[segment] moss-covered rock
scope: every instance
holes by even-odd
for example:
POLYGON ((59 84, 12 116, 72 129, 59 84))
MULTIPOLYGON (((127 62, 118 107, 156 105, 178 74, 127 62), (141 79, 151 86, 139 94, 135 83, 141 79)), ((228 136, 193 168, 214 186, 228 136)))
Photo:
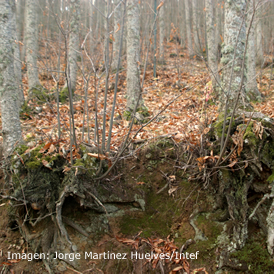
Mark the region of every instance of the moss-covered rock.
MULTIPOLYGON (((137 110, 135 116, 134 124, 144 123, 148 122, 148 120, 150 119, 146 118, 150 116, 150 114, 148 110, 145 106, 144 106, 137 108, 137 110)), ((130 110, 126 110, 123 114, 123 117, 128 121, 130 121, 132 117, 132 112, 130 110)))

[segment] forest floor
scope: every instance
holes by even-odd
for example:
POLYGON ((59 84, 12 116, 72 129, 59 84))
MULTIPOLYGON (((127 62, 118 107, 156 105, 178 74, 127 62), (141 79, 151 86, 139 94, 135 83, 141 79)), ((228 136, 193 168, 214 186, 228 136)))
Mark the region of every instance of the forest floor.
MULTIPOLYGON (((218 106, 214 103, 209 76, 205 63, 197 57, 189 60, 184 49, 178 50, 177 46, 172 43, 168 43, 168 57, 166 54, 166 65, 157 65, 157 77, 153 78, 153 67, 149 63, 145 76, 142 96, 151 118, 158 115, 156 119, 140 130, 133 140, 152 140, 157 137, 168 135, 177 143, 184 141, 190 147, 199 145, 201 136, 209 131, 209 127, 216 119, 218 115, 218 106)), ((7 252, 28 252, 28 248, 19 231, 15 229, 14 224, 9 223, 8 214, 6 210, 7 201, 0 201, 0 265, 1 273, 6 273, 4 268, 9 269, 10 273, 41 273, 45 270, 42 262, 35 264, 35 272, 33 271, 34 263, 26 260, 12 260, 7 258, 7 252)), ((25 112, 21 116, 23 135, 25 140, 32 139, 27 145, 31 148, 36 147, 38 141, 51 144, 58 139, 57 114, 57 107, 55 101, 41 104, 29 102, 34 110, 29 113, 25 112), (33 141, 34 136, 37 141, 33 141)), ((86 117, 84 122, 84 94, 85 84, 83 79, 79 75, 74 102, 74 113, 77 142, 88 141, 87 125, 90 129, 90 142, 94 144, 95 108, 95 84, 92 78, 88 90, 89 121, 86 117)), ((113 126, 111 144, 111 151, 117 151, 128 132, 129 122, 121 118, 126 108, 126 71, 122 70, 119 77, 116 111, 121 117, 117 120, 113 126)), ((274 79, 270 67, 258 70, 258 76, 257 80, 259 89, 264 96, 263 101, 254 103, 254 109, 274 119, 274 79)), ((61 128, 64 149, 69 149, 69 106, 68 102, 60 105, 61 128)), ((103 72, 98 84, 98 99, 97 103, 99 124, 99 134, 101 134, 103 115, 105 82, 103 72)), ((108 132, 109 122, 114 94, 113 87, 115 80, 115 74, 111 74, 109 83, 110 91, 107 98, 106 132, 108 132)), ((51 76, 44 74, 39 77, 45 88, 52 92, 56 86, 51 76)), ((142 125, 133 125, 131 136, 134 136, 142 125)), ((26 76, 24 76, 24 92, 27 97, 27 83, 26 76)), ((1 186, 4 186, 4 176, 1 172, 1 186)), ((62 273, 76 273, 71 270, 67 270, 62 273)))

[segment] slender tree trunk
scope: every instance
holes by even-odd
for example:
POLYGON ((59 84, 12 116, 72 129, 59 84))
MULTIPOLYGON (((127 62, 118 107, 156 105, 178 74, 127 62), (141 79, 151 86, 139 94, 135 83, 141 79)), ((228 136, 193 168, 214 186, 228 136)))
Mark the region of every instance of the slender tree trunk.
MULTIPOLYGON (((242 65, 245 60, 243 59, 244 55, 246 35, 245 19, 246 5, 246 0, 235 0, 232 2, 228 0, 225 4, 225 20, 224 41, 222 49, 222 56, 221 63, 224 65, 222 73, 222 81, 223 91, 220 95, 220 109, 224 111, 224 106, 227 99, 228 101, 228 110, 230 113, 233 108, 236 101, 237 95, 241 82, 243 72, 242 71, 242 65)), ((248 104, 245 88, 243 86, 241 93, 240 99, 238 104, 238 108, 242 108, 248 104)), ((244 82, 245 84, 246 80, 245 78, 244 82)))
POLYGON ((159 61, 162 63, 164 63, 164 44, 165 26, 165 6, 163 6, 160 8, 159 15, 159 30, 160 42, 159 40, 160 46, 160 50, 159 54, 160 56, 159 61))
POLYGON ((179 24, 180 32, 180 41, 182 46, 185 47, 186 35, 186 22, 185 17, 186 19, 185 13, 184 0, 180 0, 179 4, 180 12, 180 26, 179 24))
POLYGON ((113 69, 117 69, 118 62, 119 56, 120 43, 121 31, 122 13, 122 1, 120 0, 114 0, 114 10, 115 8, 114 15, 114 32, 113 51, 113 56, 112 67, 113 69))
MULTIPOLYGON (((262 21, 261 17, 262 9, 264 7, 259 7, 256 13, 256 64, 260 66, 262 65, 264 61, 263 46, 262 26, 262 21)), ((256 0, 257 5, 260 1, 261 0, 256 0)))
POLYGON ((37 1, 35 0, 26 0, 26 34, 25 32, 26 38, 26 43, 27 67, 28 83, 29 89, 36 87, 41 86, 38 76, 37 58, 38 52, 38 29, 37 6, 37 1))
POLYGON ((70 80, 71 88, 72 92, 74 92, 76 88, 76 81, 78 68, 77 63, 77 58, 79 55, 79 35, 80 13, 80 0, 73 0, 75 1, 71 1, 70 10, 71 13, 70 18, 70 31, 69 40, 68 59, 68 63, 70 67, 69 74, 70 72, 70 80))
MULTIPOLYGON (((16 18, 14 18, 14 20, 16 23, 16 28, 15 32, 16 36, 15 41, 16 39, 16 44, 14 50, 14 69, 16 80, 16 81, 18 88, 18 98, 17 105, 19 109, 24 102, 24 97, 22 83, 22 78, 21 63, 20 50, 20 46, 19 42, 22 31, 20 24, 17 24, 16 18)), ((14 16, 20 12, 17 11, 22 9, 21 8, 19 5, 16 5, 16 14, 14 12, 14 16)), ((20 17, 17 19, 20 20, 20 17)))
POLYGON ((256 74, 256 51, 255 30, 255 0, 253 1, 254 0, 250 1, 248 6, 247 25, 247 33, 249 30, 247 45, 247 81, 246 88, 248 95, 250 99, 255 100, 261 99, 261 96, 259 91, 257 87, 256 74))
POLYGON ((185 0, 185 6, 186 22, 187 41, 187 46, 189 55, 191 58, 194 54, 192 43, 191 26, 191 18, 190 7, 189 0, 185 0))
MULTIPOLYGON (((215 40, 216 44, 221 44, 221 36, 220 38, 221 32, 221 25, 222 27, 221 17, 222 7, 218 0, 214 0, 215 4, 215 21, 216 25, 215 30, 215 40)), ((216 49, 218 54, 218 46, 216 49)))
POLYGON ((3 145, 3 153, 6 158, 12 151, 17 142, 21 140, 21 129, 19 115, 19 110, 17 104, 19 94, 14 72, 14 58, 13 54, 15 45, 14 41, 15 39, 15 1, 12 0, 8 1, 0 1, 0 53, 0 85, 1 105, 2 123, 3 145))
MULTIPOLYGON (((140 21, 139 4, 139 0, 129 0, 128 3, 127 20, 128 18, 127 27, 127 110, 131 112, 134 110, 139 97, 141 92, 140 81, 140 75, 138 67, 139 46, 140 40, 140 21)), ((142 98, 139 99, 139 105, 143 105, 142 98)))
POLYGON ((22 25, 23 33, 23 38, 22 36, 23 43, 21 51, 21 59, 24 63, 25 62, 26 56, 26 23, 27 19, 26 21, 27 9, 27 5, 26 0, 23 2, 25 3, 21 3, 24 5, 23 13, 24 11, 24 19, 22 23, 23 27, 22 25))
POLYGON ((212 85, 214 92, 218 87, 219 78, 218 69, 218 62, 216 53, 217 51, 217 45, 215 39, 214 17, 214 0, 206 0, 205 4, 206 12, 206 22, 207 34, 208 54, 208 63, 211 77, 212 85))
POLYGON ((193 21, 192 19, 193 24, 193 28, 194 44, 194 49, 195 53, 199 53, 200 51, 199 35, 199 31, 198 14, 198 2, 197 0, 193 0, 191 1, 192 5, 193 15, 193 21))
POLYGON ((92 58, 94 51, 94 47, 95 43, 94 36, 95 29, 94 28, 94 23, 96 15, 96 10, 93 5, 92 1, 90 1, 89 4, 89 26, 90 32, 89 37, 90 51, 90 55, 92 58))

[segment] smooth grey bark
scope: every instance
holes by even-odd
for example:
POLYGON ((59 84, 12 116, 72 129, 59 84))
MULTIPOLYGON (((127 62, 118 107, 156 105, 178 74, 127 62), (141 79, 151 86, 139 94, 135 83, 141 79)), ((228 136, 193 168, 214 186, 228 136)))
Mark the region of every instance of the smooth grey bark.
POLYGON ((214 0, 206 0, 205 2, 206 14, 206 27, 207 31, 208 57, 208 64, 210 72, 213 90, 216 91, 216 90, 218 86, 219 79, 218 68, 218 61, 216 53, 217 51, 217 44, 215 40, 214 16, 214 0))
POLYGON ((16 27, 18 39, 19 40, 21 41, 23 32, 24 20, 24 13, 25 1, 21 0, 17 0, 16 3, 16 27))
POLYGON ((260 4, 261 0, 256 0, 256 4, 259 4, 259 6, 256 12, 256 64, 260 66, 264 63, 263 45, 262 26, 262 18, 261 20, 262 8, 264 7, 260 7, 260 4))
POLYGON ((194 45, 194 49, 195 53, 199 53, 200 51, 199 35, 199 31, 198 14, 198 2, 197 0, 193 0, 191 1, 192 5, 193 17, 192 23, 193 27, 194 45))
POLYGON ((179 2, 180 16, 180 22, 179 20, 180 24, 179 26, 180 30, 180 41, 182 46, 185 47, 186 35, 186 30, 185 13, 184 0, 180 0, 179 2))
MULTIPOLYGON (((225 6, 224 40, 222 47, 222 57, 221 62, 224 66, 222 72, 222 86, 223 90, 220 94, 220 111, 224 111, 226 100, 228 100, 228 112, 231 112, 234 106, 241 83, 242 75, 245 75, 245 72, 242 72, 242 68, 244 60, 244 55, 246 40, 245 14, 246 10, 246 0, 235 0, 233 1, 226 1, 225 6)), ((249 106, 246 93, 244 86, 242 87, 240 99, 238 103, 238 108, 242 108, 248 105, 249 106)), ((244 84, 247 82, 244 76, 244 84)))
POLYGON ((119 57, 120 41, 121 34, 122 16, 122 1, 120 0, 114 0, 114 30, 113 53, 112 69, 117 69, 119 57))
POLYGON ((165 27, 165 10, 164 5, 160 8, 159 15, 159 38, 160 36, 159 43, 159 61, 163 63, 164 61, 164 45, 165 27))
MULTIPOLYGON (((218 0, 214 0, 215 4, 215 21, 216 25, 215 30, 215 40, 216 44, 221 44, 221 39, 220 34, 221 36, 222 20, 222 7, 218 0)), ((218 47, 216 47, 217 53, 218 55, 218 47)))
POLYGON ((261 99, 261 95, 259 91, 257 86, 256 75, 256 50, 255 29, 255 0, 254 1, 253 3, 253 0, 249 2, 247 16, 247 32, 249 31, 248 35, 247 48, 247 77, 246 90, 248 95, 250 99, 254 100, 258 100, 261 99))
MULTIPOLYGON (((127 110, 131 112, 134 110, 141 93, 140 80, 140 74, 138 66, 139 54, 140 32, 140 23, 139 0, 129 0, 127 6, 128 7, 127 12, 127 21, 128 19, 127 26, 127 110)), ((139 106, 143 104, 141 97, 139 101, 139 106)))
POLYGON ((89 36, 89 40, 90 56, 92 56, 94 52, 94 44, 95 46, 94 35, 95 30, 94 27, 94 22, 96 19, 96 10, 93 5, 93 3, 91 0, 89 3, 89 29, 90 31, 89 36))
POLYGON ((191 28, 191 20, 190 5, 189 0, 185 0, 185 9, 186 23, 187 41, 187 46, 189 55, 191 58, 194 54, 192 41, 191 28))
POLYGON ((69 82, 72 92, 74 92, 76 88, 76 81, 78 68, 77 63, 77 58, 79 54, 79 35, 80 13, 80 0, 71 0, 70 5, 70 31, 69 35, 68 56, 68 64, 69 70, 68 72, 69 82))
POLYGON ((19 110, 17 105, 18 89, 15 78, 14 69, 14 52, 15 42, 14 44, 15 36, 15 0, 8 1, 0 1, 0 74, 0 85, 1 107, 2 124, 3 144, 3 153, 6 158, 12 151, 17 142, 21 140, 21 128, 19 116, 19 110))
POLYGON ((22 62, 25 62, 26 56, 26 49, 27 47, 26 42, 26 38, 27 34, 26 36, 27 22, 27 0, 25 0, 24 7, 24 14, 23 31, 23 44, 21 52, 21 58, 22 62))
MULTIPOLYGON (((19 39, 21 31, 21 29, 20 24, 17 24, 16 17, 17 13, 18 15, 18 10, 22 7, 16 5, 16 13, 13 14, 15 18, 14 19, 15 23, 16 21, 15 27, 16 25, 16 30, 14 30, 15 35, 15 39, 16 43, 14 49, 14 69, 16 81, 16 83, 18 87, 18 97, 17 104, 18 108, 20 108, 24 102, 24 97, 22 83, 22 76, 21 65, 20 48, 19 39)), ((17 19, 20 20, 20 17, 17 19)), ((17 4, 19 3, 18 1, 17 4)))
POLYGON ((30 89, 37 86, 41 86, 38 76, 37 58, 38 50, 38 28, 37 5, 37 1, 35 0, 26 0, 26 31, 25 36, 26 42, 26 53, 27 69, 28 83, 29 89, 30 89))

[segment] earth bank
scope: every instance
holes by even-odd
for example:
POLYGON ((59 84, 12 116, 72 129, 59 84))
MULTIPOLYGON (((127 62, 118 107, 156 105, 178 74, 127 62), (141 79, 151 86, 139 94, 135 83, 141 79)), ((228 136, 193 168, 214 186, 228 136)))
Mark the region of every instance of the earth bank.
MULTIPOLYGON (((33 265, 40 264, 41 269, 53 273, 69 273, 70 269, 81 271, 89 270, 98 273, 145 273, 168 273, 173 269, 178 269, 177 273, 205 267, 207 273, 240 273, 270 273, 274 265, 271 256, 271 235, 273 227, 272 209, 274 153, 273 139, 274 134, 272 121, 265 117, 247 117, 234 118, 223 158, 220 165, 216 167, 220 150, 220 142, 223 121, 219 120, 203 138, 202 146, 193 147, 188 143, 177 144, 172 137, 135 143, 126 156, 120 160, 110 175, 99 181, 95 179, 100 165, 100 159, 90 156, 91 152, 88 146, 82 145, 73 166, 68 167, 68 163, 57 149, 50 153, 50 145, 42 143, 33 149, 23 145, 16 150, 9 163, 5 162, 5 184, 2 180, 2 196, 6 202, 0 209, 3 216, 1 242, 4 255, 1 259, 7 269, 30 271, 33 265), (148 262, 144 259, 134 260, 128 255, 126 260, 105 260, 98 258, 85 257, 85 252, 94 254, 106 252, 129 254, 136 250, 140 253, 152 252, 168 252, 172 251, 194 253, 199 252, 197 259, 181 260, 152 260, 148 262), (6 255, 9 250, 18 252, 43 253, 50 255, 43 262, 35 260, 26 266, 26 261, 11 262, 6 255), (81 254, 80 259, 73 260, 69 257, 55 259, 56 253, 64 254, 81 254), (13 247, 14 232, 17 228, 22 237, 13 247)), ((102 173, 108 169, 108 161, 104 160, 101 166, 102 173)), ((225 124, 228 130, 229 118, 225 124)))

